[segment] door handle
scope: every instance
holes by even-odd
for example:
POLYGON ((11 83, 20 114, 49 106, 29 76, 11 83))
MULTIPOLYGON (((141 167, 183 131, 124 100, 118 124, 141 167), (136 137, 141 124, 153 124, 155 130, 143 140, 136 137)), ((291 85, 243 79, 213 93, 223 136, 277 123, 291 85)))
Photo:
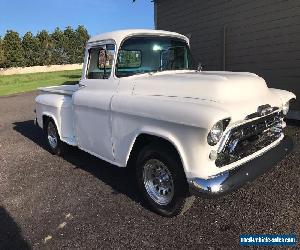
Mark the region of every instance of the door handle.
POLYGON ((79 84, 79 88, 83 88, 87 86, 87 85, 80 83, 79 84))

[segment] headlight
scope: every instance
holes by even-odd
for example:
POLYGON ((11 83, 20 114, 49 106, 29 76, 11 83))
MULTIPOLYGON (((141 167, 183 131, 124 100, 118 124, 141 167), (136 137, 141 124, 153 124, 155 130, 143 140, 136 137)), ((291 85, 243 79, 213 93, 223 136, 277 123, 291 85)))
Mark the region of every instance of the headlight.
POLYGON ((207 140, 209 145, 213 146, 217 144, 221 138, 223 134, 224 130, 224 126, 223 121, 219 121, 213 126, 208 135, 207 140))
POLYGON ((284 115, 288 115, 287 114, 289 110, 289 102, 286 102, 282 107, 282 111, 284 115))

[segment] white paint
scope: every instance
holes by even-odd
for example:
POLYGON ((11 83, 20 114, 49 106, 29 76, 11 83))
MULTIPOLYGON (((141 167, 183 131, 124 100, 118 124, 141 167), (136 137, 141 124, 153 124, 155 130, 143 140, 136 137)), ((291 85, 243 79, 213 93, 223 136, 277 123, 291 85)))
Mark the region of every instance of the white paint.
POLYGON ((117 92, 118 80, 112 79, 86 80, 84 79, 79 83, 87 86, 76 92, 73 96, 76 133, 78 141, 78 146, 85 151, 94 153, 96 156, 100 156, 105 159, 114 162, 114 158, 112 144, 111 110, 111 104, 113 96, 117 92))
POLYGON ((122 30, 109 32, 94 36, 89 39, 88 44, 90 44, 101 41, 108 40, 114 40, 118 46, 119 45, 120 45, 123 40, 128 37, 136 35, 149 35, 164 36, 168 36, 177 37, 182 39, 189 43, 189 39, 186 37, 178 33, 174 32, 159 30, 139 29, 131 29, 127 30, 122 30))
MULTIPOLYGON (((255 74, 247 73, 221 72, 197 72, 189 70, 170 71, 148 74, 144 74, 118 79, 113 73, 109 79, 90 80, 84 78, 88 62, 88 52, 86 55, 82 78, 79 85, 70 89, 65 86, 42 88, 42 94, 36 98, 37 122, 42 127, 42 115, 48 115, 53 118, 58 128, 60 136, 65 142, 74 145, 102 159, 121 167, 125 167, 135 141, 140 134, 148 134, 163 138, 172 143, 179 153, 187 178, 208 178, 219 173, 233 168, 262 154, 279 143, 282 137, 267 147, 241 160, 221 168, 216 167, 214 161, 209 159, 209 155, 212 150, 217 150, 222 140, 215 146, 209 146, 207 142, 207 136, 214 123, 222 119, 232 118, 224 134, 237 125, 250 121, 245 121, 246 116, 257 111, 258 106, 268 104, 281 108, 284 103, 295 97, 293 93, 281 90, 268 88, 264 80, 255 74)), ((117 50, 123 40, 129 36, 146 34, 162 36, 173 36, 181 38, 189 42, 187 38, 177 33, 151 30, 129 30, 103 34, 90 39, 87 48, 94 45, 115 42, 117 50)), ((114 72, 114 64, 111 71, 114 72)))

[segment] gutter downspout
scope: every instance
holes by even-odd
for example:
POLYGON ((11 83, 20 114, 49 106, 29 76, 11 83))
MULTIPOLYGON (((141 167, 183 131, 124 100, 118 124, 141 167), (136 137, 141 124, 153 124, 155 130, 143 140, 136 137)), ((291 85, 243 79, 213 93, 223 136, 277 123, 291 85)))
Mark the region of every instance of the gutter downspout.
POLYGON ((157 14, 157 7, 158 9, 157 5, 157 1, 153 1, 154 5, 154 26, 156 30, 158 29, 157 14))
POLYGON ((226 48, 227 46, 226 47, 227 43, 226 45, 227 40, 226 42, 227 32, 227 25, 224 25, 223 28, 223 55, 222 68, 224 72, 226 69, 226 48))

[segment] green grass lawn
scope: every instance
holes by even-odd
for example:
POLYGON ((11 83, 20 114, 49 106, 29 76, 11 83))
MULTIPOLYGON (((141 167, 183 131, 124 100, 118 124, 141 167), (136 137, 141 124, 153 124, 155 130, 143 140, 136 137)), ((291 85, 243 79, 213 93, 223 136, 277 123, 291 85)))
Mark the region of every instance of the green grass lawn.
POLYGON ((22 74, 16 75, 0 76, 0 96, 8 95, 17 93, 30 91, 35 90, 39 87, 43 87, 55 85, 70 84, 74 84, 78 82, 81 76, 81 70, 72 70, 68 71, 62 71, 50 72, 40 73, 22 74))

